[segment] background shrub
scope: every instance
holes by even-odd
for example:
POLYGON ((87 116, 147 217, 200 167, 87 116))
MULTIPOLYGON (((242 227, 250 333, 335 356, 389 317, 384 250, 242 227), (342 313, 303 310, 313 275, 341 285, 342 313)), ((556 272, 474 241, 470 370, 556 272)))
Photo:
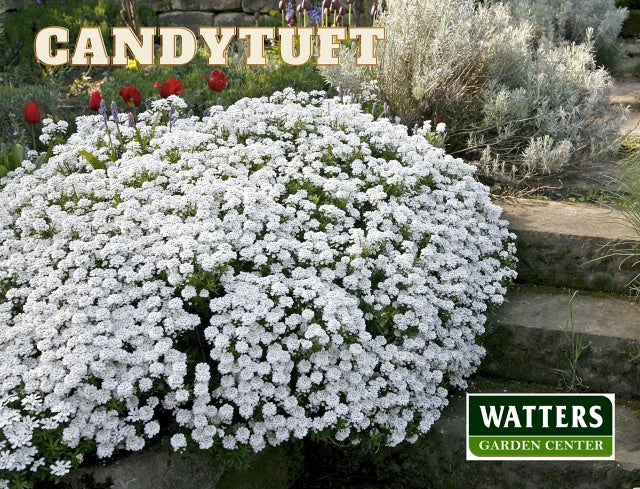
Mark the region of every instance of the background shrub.
POLYGON ((19 142, 31 147, 31 127, 24 119, 23 106, 32 100, 39 104, 42 120, 46 117, 60 118, 60 106, 59 93, 56 88, 39 85, 14 87, 6 83, 0 83, 0 112, 2 119, 0 126, 0 146, 12 142, 19 142))
POLYGON ((220 101, 225 107, 244 97, 261 97, 289 87, 302 91, 322 90, 325 85, 323 78, 311 64, 297 67, 280 63, 277 52, 273 49, 267 50, 268 67, 249 67, 244 64, 244 43, 236 43, 230 51, 230 63, 225 67, 209 67, 206 62, 208 55, 207 49, 199 49, 196 56, 192 62, 183 66, 158 66, 115 69, 101 87, 102 96, 109 104, 113 99, 120 103, 121 99, 118 93, 120 89, 132 83, 141 91, 145 99, 157 98, 157 89, 153 87, 155 81, 162 82, 170 77, 182 80, 183 98, 195 114, 201 114, 206 108, 220 101), (220 92, 211 92, 201 75, 209 75, 213 68, 225 72, 228 83, 227 88, 220 92))
POLYGON ((592 38, 598 62, 610 68, 621 55, 623 51, 616 43, 624 21, 628 15, 628 9, 616 7, 615 0, 506 0, 512 10, 512 14, 516 20, 529 22, 533 26, 535 36, 539 38, 546 38, 559 45, 564 41, 583 43, 587 41, 587 30, 592 29, 593 33, 592 38))
POLYGON ((477 5, 471 0, 452 1, 444 0, 399 0, 389 3, 380 20, 387 30, 387 41, 381 43, 378 80, 381 96, 395 114, 410 126, 429 120, 444 120, 447 124, 448 150, 477 162, 486 173, 503 178, 558 171, 570 161, 612 149, 615 145, 609 130, 621 119, 622 109, 611 106, 608 97, 612 81, 606 71, 595 67, 590 44, 556 46, 537 40, 533 25, 513 19, 507 6, 501 4, 477 5))
MULTIPOLYGON (((80 28, 84 26, 100 26, 104 40, 110 38, 110 27, 124 25, 120 15, 120 2, 105 0, 88 1, 80 0, 43 0, 16 11, 7 12, 4 17, 4 37, 0 37, 0 70, 5 78, 17 83, 49 82, 87 71, 86 67, 73 67, 66 65, 58 67, 46 67, 37 62, 33 50, 35 35, 44 27, 56 25, 69 28, 69 46, 74 46, 80 28)), ((147 7, 142 6, 138 9, 141 25, 157 25, 156 15, 147 7)), ((112 48, 111 43, 105 42, 106 49, 109 54, 112 48)))

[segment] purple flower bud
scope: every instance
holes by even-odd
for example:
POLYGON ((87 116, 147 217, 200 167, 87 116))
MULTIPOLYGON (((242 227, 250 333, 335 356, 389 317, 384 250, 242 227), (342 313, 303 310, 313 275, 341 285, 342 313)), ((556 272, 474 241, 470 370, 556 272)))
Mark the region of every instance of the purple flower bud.
POLYGON ((168 114, 168 118, 171 124, 175 124, 175 123, 178 119, 178 114, 176 108, 173 106, 172 106, 168 114))
POLYGON ((111 108, 112 117, 116 123, 119 123, 119 116, 117 108, 117 105, 115 101, 112 101, 111 108))
POLYGON ((336 20, 336 24, 340 24, 342 21, 343 20, 343 16, 339 14, 338 16, 337 14, 336 20))
POLYGON ((353 4, 354 2, 354 0, 347 0, 347 4, 353 4))
POLYGON ((311 5, 309 1, 310 0, 303 0, 302 5, 303 10, 308 11, 311 9, 311 5))
POLYGON ((296 13, 301 13, 303 10, 303 3, 301 3, 296 6, 296 13))
POLYGON ((131 128, 135 127, 135 121, 133 113, 129 113, 129 117, 128 124, 131 128))
POLYGON ((294 26, 295 24, 295 19, 292 15, 288 20, 288 22, 287 22, 289 26, 294 26))
POLYGON ((329 9, 331 5, 331 0, 323 0, 322 7, 325 9, 329 9))
POLYGON ((254 14, 254 18, 255 20, 259 20, 260 16, 260 13, 256 11, 254 14))
POLYGON ((203 111, 203 117, 209 117, 211 113, 211 112, 210 108, 208 108, 203 111))
POLYGON ((286 4, 285 0, 280 0, 278 4, 279 9, 284 10, 286 9, 286 4))
POLYGON ((378 6, 377 2, 374 2, 371 7, 371 16, 375 18, 378 14, 378 6))
POLYGON ((338 10, 340 7, 339 1, 338 0, 334 0, 332 4, 331 5, 331 9, 334 10, 338 10))
POLYGON ((107 122, 108 118, 106 109, 106 105, 104 99, 102 99, 99 106, 98 112, 107 122))
POLYGON ((342 16, 345 15, 346 11, 345 11, 344 7, 340 6, 338 10, 338 15, 342 16))

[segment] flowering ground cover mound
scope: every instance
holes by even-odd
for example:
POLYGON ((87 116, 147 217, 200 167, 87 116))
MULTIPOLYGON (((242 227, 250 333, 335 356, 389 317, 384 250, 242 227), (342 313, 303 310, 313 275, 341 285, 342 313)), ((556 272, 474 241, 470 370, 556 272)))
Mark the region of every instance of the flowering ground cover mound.
POLYGON ((488 305, 501 303, 506 282, 513 277, 512 246, 500 209, 489 201, 488 189, 473 179, 473 168, 430 145, 421 132, 409 136, 406 127, 362 113, 359 107, 324 98, 322 94, 285 91, 264 99, 243 99, 225 110, 215 105, 202 117, 176 117, 185 105, 176 95, 153 102, 153 108, 134 117, 114 114, 124 125, 103 113, 79 118, 76 131, 40 169, 28 161, 0 180, 3 205, 0 211, 0 441, 0 467, 7 479, 31 471, 43 476, 64 474, 83 452, 96 450, 98 457, 108 457, 117 449, 138 450, 160 432, 169 433, 175 450, 188 446, 260 449, 311 433, 349 442, 394 445, 428 431, 446 404, 447 388, 463 385, 484 354, 476 339, 482 332, 488 305))

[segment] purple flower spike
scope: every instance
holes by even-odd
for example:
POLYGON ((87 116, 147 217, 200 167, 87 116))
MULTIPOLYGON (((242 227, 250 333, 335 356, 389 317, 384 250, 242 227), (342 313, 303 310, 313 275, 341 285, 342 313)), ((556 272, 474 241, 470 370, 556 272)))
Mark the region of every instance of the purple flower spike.
POLYGON ((99 106, 98 112, 105 120, 106 122, 108 119, 108 117, 106 109, 106 105, 104 99, 102 99, 99 106))
POLYGON ((116 123, 119 123, 119 116, 116 102, 114 101, 112 101, 111 108, 111 113, 113 118, 116 123))

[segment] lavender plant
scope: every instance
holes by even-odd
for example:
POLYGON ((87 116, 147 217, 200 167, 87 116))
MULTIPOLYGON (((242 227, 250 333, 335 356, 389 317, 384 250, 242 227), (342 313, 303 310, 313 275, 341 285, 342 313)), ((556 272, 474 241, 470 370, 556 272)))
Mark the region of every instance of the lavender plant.
POLYGON ((539 38, 550 39, 558 45, 565 41, 576 43, 583 43, 587 41, 587 31, 591 29, 593 45, 596 53, 617 52, 616 43, 624 21, 628 15, 628 9, 616 7, 615 0, 507 0, 506 2, 511 8, 511 12, 516 20, 529 22, 533 26, 535 35, 539 38))
POLYGON ((450 1, 446 0, 400 0, 389 3, 380 20, 387 30, 387 40, 380 44, 380 63, 377 79, 383 101, 410 127, 424 120, 444 120, 447 124, 448 149, 477 163, 485 174, 498 178, 520 178, 539 173, 560 172, 567 164, 614 149, 616 142, 611 130, 623 119, 625 110, 608 102, 612 80, 606 71, 595 67, 589 35, 585 44, 555 46, 537 39, 532 24, 512 18, 509 7, 502 4, 476 5, 473 0, 450 1))

